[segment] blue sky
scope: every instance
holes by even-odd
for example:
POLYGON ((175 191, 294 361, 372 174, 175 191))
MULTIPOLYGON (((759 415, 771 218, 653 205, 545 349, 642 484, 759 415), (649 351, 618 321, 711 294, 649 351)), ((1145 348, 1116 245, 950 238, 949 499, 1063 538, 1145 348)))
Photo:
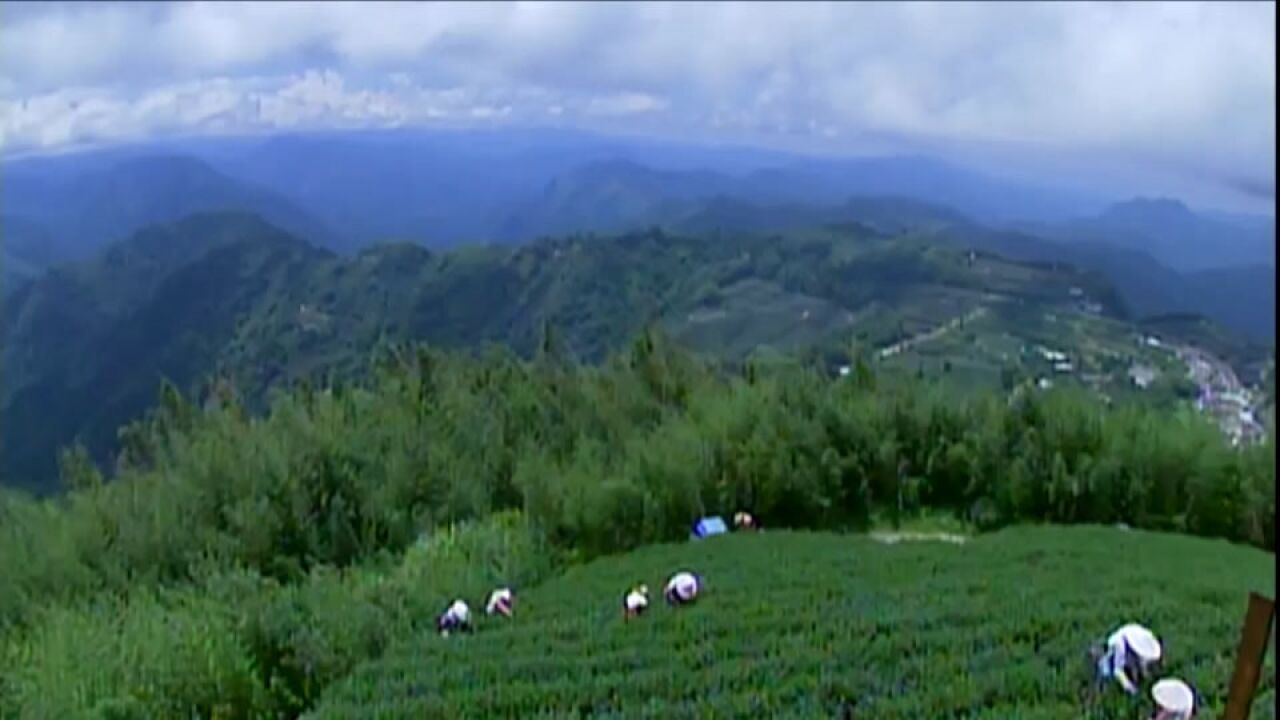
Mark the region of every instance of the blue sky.
POLYGON ((0 3, 0 142, 6 153, 171 135, 343 127, 561 125, 842 153, 922 151, 1028 174, 1073 176, 1081 180, 1122 175, 1174 192, 1181 188, 1244 204, 1273 204, 1275 177, 1275 3, 681 3, 128 3, 0 3))

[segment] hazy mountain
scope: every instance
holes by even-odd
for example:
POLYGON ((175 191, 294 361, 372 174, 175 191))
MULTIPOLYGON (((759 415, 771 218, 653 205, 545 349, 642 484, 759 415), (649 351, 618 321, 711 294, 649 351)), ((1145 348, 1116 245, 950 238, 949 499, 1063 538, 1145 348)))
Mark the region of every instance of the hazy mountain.
MULTIPOLYGON (((986 223, 1010 220, 1058 221, 1101 211, 1111 199, 999 179, 933 158, 895 156, 830 160, 777 151, 609 136, 577 131, 500 129, 480 131, 374 131, 289 134, 261 137, 174 140, 10 163, 6 170, 26 184, 51 183, 58 185, 129 162, 156 155, 198 158, 235 182, 268 190, 324 225, 334 238, 327 245, 353 251, 374 242, 403 239, 438 248, 483 240, 524 241, 542 234, 628 225, 655 208, 668 213, 671 199, 705 199, 722 194, 760 204, 836 204, 853 195, 901 196, 948 206, 986 223), (601 202, 616 200, 617 208, 603 208, 601 202)), ((296 226, 272 215, 283 226, 296 226)))
POLYGON ((933 158, 917 156, 888 156, 853 159, 805 159, 752 175, 753 182, 762 192, 776 192, 775 187, 817 203, 837 202, 851 195, 902 196, 952 208, 983 223, 1002 223, 1017 220, 1046 221, 1094 212, 1104 207, 1109 200, 1104 196, 1082 191, 1042 186, 999 178, 933 158))
POLYGON ((573 231, 609 232, 665 222, 680 214, 698 212, 700 203, 719 198, 737 200, 758 206, 777 205, 829 206, 843 204, 850 196, 897 197, 935 206, 945 206, 981 221, 1002 222, 1017 218, 1067 217, 1074 212, 1103 206, 1102 200, 1063 191, 1050 191, 997 180, 935 160, 913 156, 834 161, 789 158, 785 163, 738 174, 706 170, 669 170, 629 161, 612 160, 575 167, 546 184, 540 193, 510 213, 502 227, 501 237, 512 240, 573 231))
POLYGON ((409 239, 436 248, 469 242, 511 238, 502 229, 511 210, 533 201, 553 178, 574 168, 602 161, 641 159, 660 167, 687 169, 702 165, 727 170, 750 168, 782 156, 774 152, 735 148, 708 148, 636 139, 621 139, 575 131, 535 130, 497 130, 489 131, 395 131, 288 135, 205 150, 194 144, 187 147, 236 176, 277 190, 326 221, 352 250, 389 239, 409 239))
MULTIPOLYGON (((1188 223, 1192 230, 1178 233, 1223 238, 1254 238, 1268 227, 1264 219, 1244 219, 1204 219, 1183 208, 1158 207, 1150 213, 1144 204, 1113 206, 1088 232, 1045 223, 1021 223, 1022 230, 979 225, 962 212, 915 197, 875 195, 840 196, 835 188, 860 188, 855 172, 845 184, 791 170, 762 170, 736 177, 722 173, 661 170, 630 162, 611 161, 579 167, 551 181, 538 198, 508 216, 503 235, 507 238, 526 238, 580 231, 617 232, 658 225, 680 231, 777 231, 820 224, 859 222, 887 231, 916 230, 942 232, 941 236, 957 243, 1024 260, 1063 262, 1104 273, 1116 286, 1134 317, 1182 312, 1201 313, 1234 330, 1260 340, 1274 341, 1274 275, 1243 271, 1247 280, 1231 289, 1220 288, 1202 292, 1205 283, 1212 285, 1221 274, 1196 280, 1168 266, 1157 256, 1158 244, 1115 239, 1140 237, 1116 230, 1125 224, 1167 228, 1164 237, 1172 237, 1179 222, 1188 223)), ((894 172, 895 163, 868 161, 861 166, 888 188, 907 186, 907 179, 924 175, 894 172)), ((945 165, 935 175, 945 178, 945 165)))
POLYGON ((0 215, 0 297, 16 290, 19 285, 29 280, 58 261, 63 254, 62 250, 44 228, 20 215, 0 215))
POLYGON ((1166 198, 1137 198, 1111 206, 1096 216, 1076 219, 1062 223, 1034 226, 1034 231, 1052 238, 1068 242, 1097 242, 1146 252, 1173 269, 1185 272, 1238 266, 1275 264, 1275 227, 1273 219, 1219 213, 1203 214, 1192 211, 1180 201, 1166 198))
POLYGON ((115 429, 151 406, 162 375, 185 387, 209 374, 247 311, 259 300, 296 281, 296 272, 328 255, 250 215, 200 215, 169 225, 151 226, 110 247, 89 262, 56 268, 14 292, 0 311, 0 351, 6 378, 0 390, 3 412, 3 474, 8 478, 48 478, 53 466, 53 449, 78 437, 99 453, 115 443, 115 429))
POLYGON ((1200 271, 1187 276, 1189 283, 1188 294, 1195 301, 1185 304, 1192 310, 1255 339, 1275 343, 1276 269, 1272 266, 1250 266, 1200 271))
POLYGON ((284 228, 327 245, 334 241, 329 231, 311 215, 274 192, 229 177, 196 158, 172 155, 132 156, 123 152, 43 159, 6 166, 4 193, 0 193, 0 204, 6 225, 13 227, 14 218, 21 218, 21 230, 16 231, 12 251, 24 252, 34 234, 44 249, 37 262, 19 253, 38 269, 56 262, 87 258, 103 247, 143 227, 157 223, 170 222, 197 212, 230 210, 255 213, 284 228))

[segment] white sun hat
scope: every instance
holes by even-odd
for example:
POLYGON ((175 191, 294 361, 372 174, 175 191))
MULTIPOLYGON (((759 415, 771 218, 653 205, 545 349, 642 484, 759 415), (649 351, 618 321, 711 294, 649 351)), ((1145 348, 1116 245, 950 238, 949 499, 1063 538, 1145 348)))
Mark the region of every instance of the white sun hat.
POLYGON ((1152 698, 1161 709, 1176 713, 1183 717, 1189 717, 1194 708, 1194 694, 1191 688, 1182 680, 1174 678, 1164 678, 1153 685, 1151 692, 1152 698))
POLYGON ((1152 662, 1160 660, 1162 653, 1161 644, 1154 634, 1149 630, 1140 626, 1128 627, 1124 637, 1130 648, 1145 662, 1152 662))
POLYGON ((454 602, 450 609, 458 620, 465 622, 469 622, 470 618, 470 611, 468 606, 463 600, 459 599, 454 602))

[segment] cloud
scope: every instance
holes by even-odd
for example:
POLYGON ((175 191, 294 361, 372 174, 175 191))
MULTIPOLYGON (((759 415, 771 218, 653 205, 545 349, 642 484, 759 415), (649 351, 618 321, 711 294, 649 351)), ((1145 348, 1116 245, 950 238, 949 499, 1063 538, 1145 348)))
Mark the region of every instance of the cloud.
POLYGON ((47 147, 90 137, 139 137, 172 129, 387 125, 437 121, 518 122, 552 117, 571 122, 645 123, 675 132, 739 132, 761 137, 802 135, 838 149, 860 137, 891 136, 933 145, 1006 144, 1031 152, 1082 153, 1198 168, 1205 176, 1254 178, 1274 186, 1275 120, 1275 3, 1266 3, 666 3, 287 3, 154 3, 0 5, 0 94, 5 112, 0 139, 8 147, 47 147))
POLYGON ((1268 201, 1274 202, 1276 198, 1275 181, 1260 180, 1252 178, 1230 178, 1226 181, 1230 186, 1249 196, 1268 201))
POLYGON ((618 116, 652 112, 666 109, 669 105, 664 99, 641 93, 623 93, 593 98, 587 103, 586 113, 595 115, 618 116))

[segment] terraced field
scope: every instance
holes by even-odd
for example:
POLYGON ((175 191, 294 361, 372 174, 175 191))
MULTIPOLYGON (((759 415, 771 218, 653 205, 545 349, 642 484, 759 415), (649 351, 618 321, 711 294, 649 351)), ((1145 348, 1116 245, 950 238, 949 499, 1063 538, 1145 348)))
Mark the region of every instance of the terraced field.
MULTIPOLYGON (((1099 528, 1015 528, 960 544, 913 542, 885 545, 862 537, 780 532, 714 538, 704 542, 658 546, 584 565, 523 594, 515 620, 482 622, 474 636, 444 640, 430 634, 406 640, 380 661, 361 667, 328 694, 312 718, 615 717, 846 717, 920 720, 924 718, 1140 718, 1151 711, 1113 693, 1099 701, 1085 701, 1086 647, 1119 623, 1132 620, 1148 623, 1166 641, 1166 673, 1184 677, 1202 693, 1207 717, 1217 716, 1225 699, 1249 589, 1275 596, 1274 556, 1260 551, 1191 538, 1099 528), (705 573, 707 588, 696 606, 676 611, 657 602, 646 617, 625 624, 620 617, 620 595, 630 583, 645 581, 657 592, 666 576, 684 567, 705 573)), ((1270 659, 1252 717, 1274 718, 1274 661, 1270 659)))

